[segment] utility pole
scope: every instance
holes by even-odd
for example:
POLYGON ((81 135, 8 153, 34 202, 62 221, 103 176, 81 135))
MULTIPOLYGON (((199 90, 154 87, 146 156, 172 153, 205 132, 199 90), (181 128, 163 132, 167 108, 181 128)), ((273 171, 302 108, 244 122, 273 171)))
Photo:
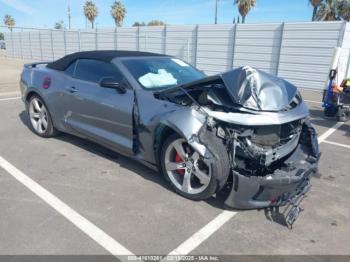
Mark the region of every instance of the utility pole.
POLYGON ((70 5, 68 1, 67 16, 68 14, 68 28, 71 29, 71 14, 70 5))
POLYGON ((216 1, 215 4, 215 24, 217 24, 217 20, 218 16, 217 18, 218 12, 218 1, 220 0, 214 0, 216 1))

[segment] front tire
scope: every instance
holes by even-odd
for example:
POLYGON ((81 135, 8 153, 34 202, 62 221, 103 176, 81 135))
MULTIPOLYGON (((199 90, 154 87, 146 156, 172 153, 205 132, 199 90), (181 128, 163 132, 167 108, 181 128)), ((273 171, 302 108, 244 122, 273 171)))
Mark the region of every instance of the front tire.
POLYGON ((28 113, 30 120, 31 126, 34 133, 41 137, 48 138, 57 135, 58 131, 54 128, 50 114, 45 104, 42 99, 38 96, 37 95, 33 95, 30 99, 28 105, 28 113))
MULTIPOLYGON (((177 193, 191 200, 204 200, 209 198, 221 188, 219 177, 221 172, 229 172, 228 164, 219 159, 215 159, 215 161, 205 159, 188 144, 186 140, 177 134, 173 134, 167 138, 162 147, 161 154, 161 166, 164 177, 173 189, 177 193)), ((214 144, 211 148, 216 148, 214 144)))

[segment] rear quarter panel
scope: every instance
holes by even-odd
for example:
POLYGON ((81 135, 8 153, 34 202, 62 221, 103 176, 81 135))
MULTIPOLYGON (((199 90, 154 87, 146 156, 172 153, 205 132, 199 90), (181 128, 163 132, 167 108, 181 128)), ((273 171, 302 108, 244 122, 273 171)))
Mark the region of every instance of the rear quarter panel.
POLYGON ((60 97, 62 97, 66 84, 66 77, 64 72, 53 70, 48 68, 44 65, 40 65, 34 68, 30 67, 24 67, 21 75, 21 79, 20 86, 22 99, 26 107, 28 106, 28 97, 33 94, 39 95, 43 100, 49 110, 51 116, 54 124, 57 129, 61 130, 65 129, 63 118, 64 114, 60 101, 60 97), (48 89, 43 88, 43 82, 46 77, 51 77, 51 85, 48 89))

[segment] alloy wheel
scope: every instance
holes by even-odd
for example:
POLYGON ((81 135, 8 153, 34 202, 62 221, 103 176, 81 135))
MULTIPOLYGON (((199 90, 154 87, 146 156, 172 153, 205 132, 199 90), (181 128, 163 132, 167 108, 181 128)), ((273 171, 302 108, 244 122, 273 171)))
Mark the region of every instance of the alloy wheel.
POLYGON ((198 194, 204 191, 208 186, 210 182, 212 174, 211 168, 210 164, 206 163, 204 159, 194 150, 188 144, 185 139, 180 138, 175 140, 170 144, 166 150, 165 155, 165 168, 168 176, 171 181, 177 189, 185 193, 190 194, 198 194))
POLYGON ((41 100, 35 97, 30 101, 29 108, 29 113, 30 119, 32 126, 36 132, 40 134, 44 134, 46 131, 48 127, 48 115, 47 110, 45 106, 41 100))

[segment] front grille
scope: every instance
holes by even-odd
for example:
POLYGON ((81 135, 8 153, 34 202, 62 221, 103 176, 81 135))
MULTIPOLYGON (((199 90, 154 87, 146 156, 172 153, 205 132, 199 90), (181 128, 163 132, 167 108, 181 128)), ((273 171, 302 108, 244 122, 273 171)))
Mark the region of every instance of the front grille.
POLYGON ((250 140, 254 144, 261 147, 276 147, 284 144, 291 140, 296 134, 300 133, 301 129, 301 120, 295 121, 280 125, 258 126, 253 128, 254 130, 253 134, 250 140))

